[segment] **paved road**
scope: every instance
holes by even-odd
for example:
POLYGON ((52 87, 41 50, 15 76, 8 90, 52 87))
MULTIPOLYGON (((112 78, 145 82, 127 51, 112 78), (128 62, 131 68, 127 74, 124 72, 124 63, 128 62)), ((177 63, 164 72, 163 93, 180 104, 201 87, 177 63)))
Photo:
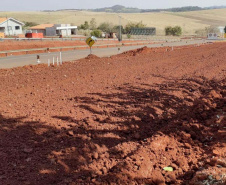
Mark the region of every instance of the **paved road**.
MULTIPOLYGON (((37 63, 37 54, 29 54, 31 55, 12 56, 0 58, 0 68, 10 68, 22 66, 31 64, 36 65, 37 63)), ((105 48, 93 49, 92 54, 96 55, 100 57, 105 57, 115 55, 126 51, 143 47, 145 45, 141 45, 137 46, 124 46, 120 48, 120 51, 118 51, 118 48, 105 48)), ((68 51, 62 52, 62 57, 63 61, 68 61, 80 59, 85 57, 90 54, 90 50, 76 50, 72 51, 68 51)), ((190 41, 174 42, 170 43, 156 44, 146 45, 149 47, 154 47, 173 46, 189 45, 205 43, 208 41, 204 40, 192 40, 190 41)), ((52 53, 47 53, 39 54, 41 63, 48 63, 48 59, 52 62, 54 56, 56 63, 56 57, 59 57, 59 52, 54 52, 52 53)))

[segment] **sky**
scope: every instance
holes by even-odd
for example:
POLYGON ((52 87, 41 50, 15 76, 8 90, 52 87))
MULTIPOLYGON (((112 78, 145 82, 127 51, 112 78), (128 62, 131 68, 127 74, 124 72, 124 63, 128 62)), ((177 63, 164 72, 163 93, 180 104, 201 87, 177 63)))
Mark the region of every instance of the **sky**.
POLYGON ((109 0, 54 0, 0 0, 0 11, 32 11, 47 10, 70 9, 88 9, 108 7, 115 5, 123 5, 127 7, 135 7, 143 9, 148 9, 167 8, 187 6, 201 6, 199 7, 217 6, 226 5, 226 0, 109 0))

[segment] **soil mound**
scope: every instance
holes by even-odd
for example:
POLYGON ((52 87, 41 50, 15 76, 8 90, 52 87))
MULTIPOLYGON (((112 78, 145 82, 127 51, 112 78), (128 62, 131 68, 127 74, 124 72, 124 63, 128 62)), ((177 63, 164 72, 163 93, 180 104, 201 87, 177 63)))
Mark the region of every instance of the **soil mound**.
POLYGON ((141 54, 147 54, 153 52, 153 49, 152 48, 148 48, 147 46, 143 47, 138 49, 125 52, 122 53, 123 56, 135 56, 141 54))
POLYGON ((141 53, 145 54, 150 52, 152 50, 146 46, 138 49, 136 50, 138 51, 134 52, 138 54, 141 53))
MULTIPOLYGON (((194 47, 166 52, 166 48, 141 55, 134 56, 130 54, 123 56, 100 58, 94 55, 88 55, 90 61, 85 59, 61 65, 57 67, 47 67, 47 65, 29 66, 0 71, 0 160, 0 184, 30 184, 34 185, 47 184, 67 185, 82 184, 151 184, 165 185, 186 184, 190 185, 205 184, 225 184, 226 156, 225 150, 226 146, 225 131, 226 126, 225 71, 226 43, 222 44, 217 44, 194 47)), ((144 48, 129 53, 145 53, 148 48, 144 48)))
POLYGON ((101 58, 93 54, 89 54, 86 58, 85 56, 85 59, 98 59, 101 58))

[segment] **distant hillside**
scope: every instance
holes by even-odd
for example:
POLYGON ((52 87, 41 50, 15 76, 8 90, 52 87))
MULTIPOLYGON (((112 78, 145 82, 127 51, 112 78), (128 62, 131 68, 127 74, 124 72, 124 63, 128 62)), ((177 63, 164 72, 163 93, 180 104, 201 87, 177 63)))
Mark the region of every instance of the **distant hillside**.
POLYGON ((104 12, 121 13, 137 13, 154 12, 163 12, 161 11, 170 12, 179 12, 196 11, 202 10, 215 9, 219 9, 226 8, 226 6, 215 6, 202 8, 197 6, 190 6, 180 7, 164 9, 145 9, 131 8, 119 5, 114 5, 116 6, 102 8, 94 9, 89 10, 89 11, 98 12, 104 12))
POLYGON ((170 12, 182 12, 191 11, 195 11, 204 10, 203 8, 196 6, 188 6, 184 7, 177 8, 161 9, 145 9, 140 12, 159 12, 163 11, 170 12))
POLYGON ((226 6, 214 6, 202 8, 197 6, 190 6, 180 7, 164 9, 145 9, 133 8, 127 7, 120 5, 114 5, 116 6, 102 8, 92 9, 61 9, 56 11, 81 11, 86 10, 84 11, 100 12, 117 13, 138 13, 155 12, 164 12, 162 11, 169 12, 182 12, 195 11, 206 10, 215 9, 219 9, 226 8, 226 6))
POLYGON ((102 8, 94 9, 90 10, 96 12, 105 12, 120 13, 139 13, 143 10, 136 8, 128 8, 124 6, 118 5, 114 5, 116 6, 102 8))
POLYGON ((222 9, 226 8, 226 6, 213 6, 209 7, 204 8, 206 9, 222 9))
MULTIPOLYGON (((124 27, 129 23, 136 23, 141 22, 149 27, 156 27, 157 33, 159 36, 164 34, 165 27, 170 26, 178 26, 182 27, 184 35, 194 35, 197 30, 205 30, 207 27, 212 26, 216 27, 221 26, 225 26, 226 9, 210 9, 208 10, 193 11, 179 12, 169 12, 165 11, 154 13, 124 13, 120 14, 122 18, 121 23, 124 27), (155 20, 157 16, 157 21, 155 20)), ((39 24, 72 24, 78 26, 82 24, 86 21, 90 22, 95 17, 97 27, 98 26, 103 23, 108 22, 116 26, 119 24, 119 19, 117 13, 96 12, 89 11, 63 10, 65 11, 41 12, 36 11, 34 12, 26 11, 28 12, 0 12, 0 17, 4 17, 7 15, 23 22, 33 22, 39 24)))

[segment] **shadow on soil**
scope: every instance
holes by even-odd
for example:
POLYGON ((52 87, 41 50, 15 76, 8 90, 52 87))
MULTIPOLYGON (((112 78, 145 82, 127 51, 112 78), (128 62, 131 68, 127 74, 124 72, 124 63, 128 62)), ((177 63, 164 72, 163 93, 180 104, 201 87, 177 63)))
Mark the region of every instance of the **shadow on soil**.
MULTIPOLYGON (((136 153, 138 148, 148 146, 151 138, 157 135, 164 135, 175 138, 178 142, 200 147, 202 152, 203 157, 213 156, 213 146, 218 143, 225 143, 224 137, 217 132, 224 126, 216 123, 225 112, 225 93, 225 81, 209 81, 203 78, 198 78, 194 79, 187 79, 171 80, 167 79, 167 83, 151 85, 145 84, 140 84, 135 87, 125 84, 124 86, 117 88, 115 93, 111 94, 99 94, 101 93, 88 94, 87 97, 72 97, 69 101, 75 101, 78 105, 79 109, 90 112, 90 116, 82 120, 78 120, 66 116, 62 117, 56 115, 54 118, 70 123, 71 127, 59 130, 48 126, 41 122, 27 122, 25 117, 13 118, 6 118, 0 115, 0 183, 5 184, 86 184, 92 183, 103 184, 105 183, 128 184, 133 181, 139 184, 160 184, 164 182, 164 179, 150 176, 146 177, 127 174, 122 170, 128 166, 128 159, 136 153), (138 146, 128 152, 123 152, 122 148, 124 143, 134 143, 138 146), (184 135, 190 135, 185 138, 184 135)), ((184 183, 190 180, 197 169, 197 164, 191 164, 188 170, 177 175, 177 179, 181 179, 184 183)), ((161 168, 157 161, 153 169, 161 168)), ((173 184, 174 179, 170 178, 166 183, 173 184)), ((139 164, 134 173, 139 173, 139 164)), ((165 148, 165 155, 170 148, 165 148)))

